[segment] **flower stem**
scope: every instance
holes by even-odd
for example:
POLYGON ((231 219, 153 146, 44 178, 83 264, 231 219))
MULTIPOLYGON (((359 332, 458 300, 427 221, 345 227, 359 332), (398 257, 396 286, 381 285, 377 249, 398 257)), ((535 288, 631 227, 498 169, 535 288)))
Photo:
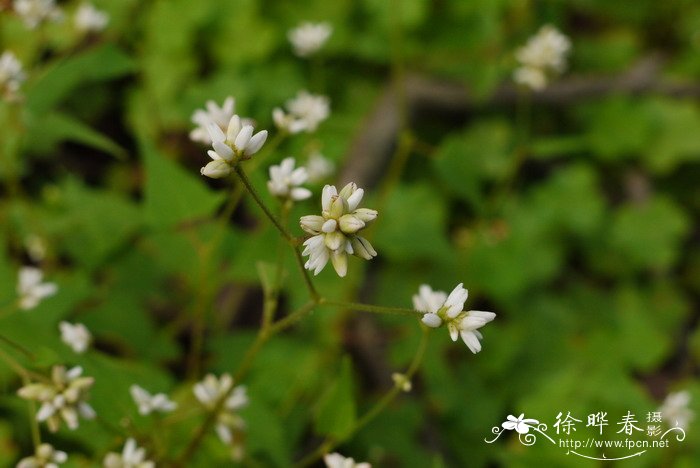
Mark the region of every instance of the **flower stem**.
POLYGON ((352 309, 362 311, 383 314, 394 314, 418 316, 418 312, 413 309, 394 307, 379 306, 367 304, 328 300, 322 299, 321 304, 342 308, 352 309))
POLYGON ((250 193, 254 200, 285 239, 292 244, 295 242, 295 239, 289 232, 271 212, 253 186, 244 170, 239 163, 234 166, 236 174, 244 185, 248 192, 250 193))

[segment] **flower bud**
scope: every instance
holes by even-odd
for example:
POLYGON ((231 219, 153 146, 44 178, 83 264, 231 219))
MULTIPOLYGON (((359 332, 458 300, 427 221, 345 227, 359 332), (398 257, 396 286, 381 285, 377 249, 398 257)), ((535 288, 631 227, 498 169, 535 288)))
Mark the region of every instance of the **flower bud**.
POLYGON ((331 260, 334 268, 337 274, 341 277, 346 276, 347 270, 347 254, 343 251, 339 252, 334 252, 331 256, 331 260))
POLYGON ((201 174, 208 177, 213 178, 222 178, 228 176, 231 172, 231 168, 225 161, 217 159, 210 162, 204 167, 201 170, 201 174))
POLYGON ((335 231, 325 235, 325 243, 327 248, 333 251, 337 250, 343 245, 346 240, 345 236, 339 231, 335 231))
POLYGON ((323 226, 325 220, 322 216, 314 215, 309 215, 300 217, 300 225, 303 230, 313 235, 316 235, 320 233, 323 226))
POLYGON ((329 216, 332 218, 337 219, 343 215, 347 210, 348 207, 347 202, 343 197, 338 195, 331 198, 330 208, 329 212, 329 216))
POLYGON ((355 216, 350 214, 347 214, 340 217, 339 222, 340 230, 344 233, 349 234, 353 234, 365 227, 365 223, 361 220, 355 216))
POLYGON ((378 214, 376 210, 364 208, 360 208, 355 210, 352 214, 365 223, 369 223, 373 221, 377 218, 378 214))
POLYGON ((352 247, 355 255, 364 259, 370 260, 377 255, 376 251, 368 240, 360 236, 354 236, 351 241, 352 247))

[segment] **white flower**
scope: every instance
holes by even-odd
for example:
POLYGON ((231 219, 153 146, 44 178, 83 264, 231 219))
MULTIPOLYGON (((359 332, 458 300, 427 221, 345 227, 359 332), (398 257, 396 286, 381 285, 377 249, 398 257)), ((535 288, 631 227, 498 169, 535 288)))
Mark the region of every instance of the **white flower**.
POLYGON ((137 405, 141 415, 147 415, 154 411, 163 412, 170 412, 177 408, 177 404, 169 399, 167 395, 163 393, 152 395, 147 391, 138 385, 132 385, 130 388, 131 395, 137 405))
POLYGON ((310 270, 316 275, 322 270, 330 259, 338 275, 344 277, 347 272, 347 255, 351 254, 370 261, 377 253, 368 240, 356 234, 376 219, 379 213, 375 210, 357 207, 363 198, 364 191, 353 183, 349 183, 338 193, 336 186, 326 185, 322 190, 322 214, 303 216, 300 220, 301 228, 313 236, 304 242, 305 250, 301 253, 309 258, 304 267, 310 270))
POLYGON ((62 17, 62 12, 56 5, 54 0, 14 0, 13 6, 15 11, 21 18, 28 28, 34 29, 42 23, 49 21, 59 21, 62 17))
POLYGON ((691 399, 689 392, 685 391, 681 391, 668 394, 658 411, 662 413, 663 419, 672 427, 677 426, 685 430, 694 418, 694 412, 688 407, 691 399))
POLYGON ((502 423, 502 427, 507 430, 516 430, 520 434, 527 434, 531 426, 539 424, 539 421, 534 419, 524 419, 524 412, 517 417, 511 415, 507 416, 507 421, 502 423))
POLYGON ((329 38, 332 32, 332 27, 327 23, 315 23, 305 22, 288 32, 288 38, 292 45, 295 54, 301 57, 307 57, 317 52, 329 38))
POLYGON ((19 276, 17 290, 19 297, 19 305, 21 309, 28 310, 34 308, 45 298, 56 294, 58 289, 55 283, 42 283, 43 273, 40 269, 33 267, 22 267, 19 271, 19 276))
POLYGON ((413 296, 413 303, 416 310, 424 314, 422 320, 425 325, 434 328, 440 327, 443 323, 447 323, 448 330, 453 341, 460 337, 473 353, 481 351, 481 344, 479 340, 483 338, 478 329, 493 320, 497 314, 491 312, 475 311, 463 311, 464 304, 468 297, 468 292, 460 282, 449 295, 441 291, 433 291, 429 285, 420 285, 419 294, 413 296))
POLYGON ((98 32, 103 30, 109 22, 109 17, 107 13, 98 9, 90 3, 82 3, 76 12, 74 18, 74 22, 77 29, 82 32, 98 32))
POLYGON ((107 454, 103 462, 103 466, 106 468, 155 468, 155 462, 146 459, 146 453, 144 448, 139 448, 133 438, 128 438, 124 446, 121 454, 111 452, 107 454))
POLYGON ((323 457, 327 468, 371 468, 370 464, 365 462, 361 463, 356 463, 353 458, 347 458, 340 454, 336 452, 337 453, 327 454, 323 457))
POLYGON ((27 77, 23 71, 21 63, 11 51, 5 51, 0 57, 0 95, 4 96, 6 99, 11 100, 19 96, 19 89, 21 85, 27 77))
POLYGON ((238 115, 233 115, 229 122, 226 133, 215 123, 210 122, 207 128, 211 137, 213 149, 207 152, 212 161, 200 170, 203 175, 213 178, 221 178, 231 173, 233 165, 242 160, 250 159, 263 145, 267 137, 267 131, 264 130, 254 134, 254 129, 252 125, 244 125, 238 115))
POLYGON ((298 92, 296 97, 287 101, 286 106, 288 113, 279 108, 273 109, 273 118, 275 125, 281 130, 293 134, 305 131, 310 133, 315 131, 320 123, 330 115, 330 110, 329 99, 324 96, 311 94, 303 90, 298 92))
POLYGON ((192 141, 199 142, 210 146, 212 141, 207 127, 212 123, 218 126, 223 131, 225 131, 231 119, 235 113, 235 100, 232 96, 228 96, 224 101, 223 106, 218 106, 216 102, 209 100, 205 103, 206 109, 196 109, 192 116, 191 121, 198 126, 190 132, 189 136, 192 141))
POLYGON ((82 367, 75 367, 67 371, 64 366, 54 366, 52 370, 51 381, 47 383, 31 383, 26 385, 18 390, 18 395, 24 399, 38 401, 41 405, 36 416, 38 422, 46 421, 50 431, 55 432, 60 427, 61 419, 65 422, 69 429, 74 430, 79 426, 79 415, 88 420, 96 417, 93 408, 86 402, 88 389, 93 385, 94 381, 93 377, 82 377, 82 367))
POLYGON ((90 343, 92 338, 91 334, 85 325, 79 323, 75 324, 72 324, 62 320, 59 325, 62 341, 73 349, 77 353, 82 353, 86 351, 90 343))
POLYGON ((236 458, 242 450, 241 442, 245 424, 243 419, 235 412, 248 404, 247 390, 244 386, 233 387, 233 378, 228 374, 224 374, 219 378, 209 373, 203 380, 195 385, 193 390, 196 397, 209 411, 215 410, 221 399, 226 396, 226 399, 217 416, 216 432, 222 442, 232 447, 232 455, 236 458))
POLYGON ((531 37, 525 45, 516 51, 516 58, 522 66, 515 71, 514 78, 517 82, 536 90, 544 88, 550 75, 562 73, 565 69, 567 56, 571 48, 571 41, 551 25, 544 25, 535 36, 531 37))
POLYGON ((269 168, 270 179, 267 183, 269 191, 276 197, 298 201, 309 198, 312 194, 310 190, 299 186, 307 180, 308 176, 305 167, 300 167, 295 169, 295 159, 292 157, 287 157, 278 165, 274 165, 269 168))
POLYGON ((399 373, 393 373, 391 377, 395 385, 403 391, 406 392, 410 392, 412 388, 412 382, 408 379, 406 375, 399 373))
POLYGON ((314 152, 309 157, 306 166, 308 177, 308 181, 312 183, 320 181, 330 176, 333 172, 335 168, 333 162, 326 158, 319 152, 314 152))
POLYGON ((43 443, 37 447, 34 455, 29 457, 24 458, 17 464, 16 468, 56 468, 67 461, 68 456, 65 452, 54 449, 54 447, 47 443, 43 443))

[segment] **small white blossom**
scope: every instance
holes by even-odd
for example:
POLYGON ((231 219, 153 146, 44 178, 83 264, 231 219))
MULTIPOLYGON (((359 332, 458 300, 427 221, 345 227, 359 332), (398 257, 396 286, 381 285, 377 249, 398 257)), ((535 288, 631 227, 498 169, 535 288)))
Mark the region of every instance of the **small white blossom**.
POLYGON ((331 161, 318 152, 315 152, 310 155, 306 164, 306 168, 308 176, 308 181, 312 183, 320 181, 328 177, 333 174, 335 167, 332 161, 331 161))
POLYGON ((310 190, 299 186, 307 181, 308 175, 304 167, 295 168, 295 159, 292 157, 287 157, 278 165, 272 165, 269 169, 270 180, 267 182, 268 188, 272 195, 284 199, 288 199, 298 201, 309 198, 312 194, 310 190))
POLYGON ((128 438, 124 446, 121 454, 111 452, 106 455, 103 464, 104 468, 153 468, 156 466, 154 462, 146 459, 146 453, 144 448, 139 448, 133 438, 128 438))
POLYGON ((419 294, 413 296, 413 303, 416 310, 424 314, 422 320, 424 324, 432 328, 437 328, 446 323, 452 340, 456 341, 459 336, 474 354, 481 350, 481 344, 479 340, 483 338, 478 329, 493 320, 497 314, 491 312, 477 311, 463 311, 464 305, 468 297, 468 292, 460 282, 449 295, 441 291, 433 291, 429 285, 420 285, 419 294))
POLYGON ((161 412, 170 412, 177 408, 177 404, 171 400, 169 398, 165 393, 160 393, 153 395, 138 385, 132 385, 130 388, 131 395, 137 405, 141 415, 147 415, 154 411, 161 412))
POLYGON ((221 399, 227 397, 217 416, 217 424, 215 429, 220 440, 231 447, 233 457, 237 458, 241 455, 242 445, 242 434, 245 428, 245 423, 236 411, 248 405, 248 399, 246 389, 243 385, 233 388, 234 381, 229 374, 224 374, 219 378, 209 373, 203 380, 195 385, 193 390, 196 397, 204 407, 211 411, 215 410, 221 399))
POLYGON ((391 377, 396 386, 405 392, 410 392, 412 388, 412 382, 408 379, 406 375, 399 373, 393 373, 391 377))
POLYGON ((82 32, 98 32, 103 30, 107 25, 109 21, 109 17, 107 13, 98 9, 90 3, 82 3, 76 12, 74 18, 74 22, 77 29, 82 32))
POLYGON ((55 3, 55 0, 14 0, 13 6, 15 11, 29 29, 34 29, 42 23, 51 21, 54 22, 62 19, 62 12, 55 3))
POLYGON ((191 120, 197 127, 190 132, 189 136, 192 141, 199 142, 210 146, 212 141, 207 127, 212 123, 218 126, 223 131, 225 131, 231 119, 235 113, 235 100, 232 96, 228 96, 220 107, 214 100, 209 100, 205 103, 206 109, 196 109, 192 116, 191 120))
POLYGON ((681 391, 668 394, 658 411, 662 413, 663 419, 669 426, 673 427, 677 426, 685 430, 694 418, 694 412, 689 407, 691 399, 689 392, 685 391, 681 391))
POLYGON ((93 377, 82 377, 82 367, 75 367, 67 371, 64 366, 53 366, 50 383, 31 383, 26 385, 18 390, 18 395, 24 399, 38 401, 41 405, 36 416, 37 420, 41 422, 46 421, 50 431, 56 432, 60 426, 62 419, 70 429, 74 431, 79 425, 79 415, 88 420, 96 417, 93 409, 86 401, 89 388, 93 385, 94 381, 93 377))
POLYGON ((305 131, 310 133, 315 131, 320 123, 328 118, 330 114, 330 108, 329 99, 325 96, 312 94, 303 90, 298 93, 296 97, 287 101, 286 106, 288 112, 286 113, 280 108, 273 109, 273 120, 275 124, 280 130, 293 134, 305 131))
POLYGON ((295 54, 301 57, 307 57, 317 52, 329 38, 332 32, 332 28, 330 24, 326 23, 315 23, 305 22, 288 32, 288 38, 292 45, 295 54))
POLYGON ((11 51, 5 51, 0 57, 0 96, 1 96, 8 100, 15 100, 19 95, 19 89, 22 83, 26 80, 26 76, 23 70, 21 63, 11 51))
POLYGON ((43 443, 37 447, 33 456, 24 458, 17 464, 16 468, 56 468, 61 464, 65 463, 68 457, 66 452, 54 449, 54 447, 47 443, 43 443))
POLYGON ((210 122, 207 128, 211 137, 213 150, 207 151, 212 161, 200 170, 203 175, 213 178, 221 178, 231 173, 234 164, 240 161, 250 159, 263 145, 267 137, 268 132, 264 130, 254 134, 253 125, 244 125, 238 115, 233 115, 229 122, 226 133, 215 123, 210 122))
POLYGON ((73 324, 62 320, 59 325, 62 341, 73 349, 77 353, 84 353, 88 348, 92 339, 92 335, 91 334, 85 325, 79 323, 73 324))
POLYGON ((40 269, 33 267, 22 267, 19 272, 17 292, 19 296, 19 305, 21 309, 28 310, 34 308, 45 298, 56 294, 58 289, 55 283, 42 283, 43 273, 40 269))
POLYGON ((516 58, 521 66, 514 72, 514 78, 516 82, 535 90, 539 90, 545 87, 550 76, 561 73, 565 70, 567 56, 571 48, 570 40, 551 25, 544 25, 535 36, 531 37, 525 45, 516 51, 516 58))
POLYGON ((304 241, 305 250, 301 253, 309 258, 304 267, 313 271, 316 276, 331 260, 337 274, 343 278, 347 272, 347 255, 351 254, 370 261, 377 253, 368 240, 358 235, 359 232, 376 219, 379 213, 375 210, 357 207, 363 198, 364 190, 349 182, 339 193, 335 186, 327 185, 322 190, 322 214, 303 216, 300 220, 301 229, 314 236, 304 241))
POLYGON ((370 464, 365 462, 361 463, 356 463, 353 458, 347 458, 340 454, 336 452, 337 453, 327 454, 323 457, 327 468, 371 468, 370 464))

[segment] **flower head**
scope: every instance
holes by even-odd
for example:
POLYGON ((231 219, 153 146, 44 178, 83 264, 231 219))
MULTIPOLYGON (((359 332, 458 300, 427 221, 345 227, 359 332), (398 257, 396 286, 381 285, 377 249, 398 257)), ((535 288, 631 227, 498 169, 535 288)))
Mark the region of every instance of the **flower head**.
POLYGON ((78 30, 85 33, 102 31, 107 25, 109 21, 109 16, 104 11, 98 10, 92 3, 82 3, 76 12, 74 18, 75 25, 78 30))
POLYGON ((108 453, 105 458, 103 464, 104 468, 153 468, 156 466, 154 462, 146 459, 146 453, 144 448, 139 448, 133 438, 128 438, 124 446, 121 454, 112 452, 108 453))
POLYGON ((293 157, 287 157, 280 164, 271 166, 269 170, 270 179, 267 183, 269 191, 276 197, 298 201, 306 199, 312 195, 311 191, 299 186, 307 181, 308 175, 306 170, 303 166, 295 169, 295 161, 293 157))
POLYGON ((153 395, 138 385, 132 385, 130 388, 131 395, 137 405, 141 415, 147 415, 154 411, 161 412, 170 412, 177 408, 177 404, 169 399, 167 395, 163 393, 159 393, 153 395))
POLYGON ((317 52, 329 38, 332 32, 332 27, 327 23, 316 23, 304 22, 297 27, 289 31, 288 38, 292 45, 295 55, 302 57, 307 57, 317 52))
POLYGON ((539 421, 535 419, 524 419, 524 412, 517 417, 510 415, 507 416, 507 421, 502 423, 502 427, 507 430, 516 430, 520 434, 527 434, 531 426, 539 424, 539 421))
POLYGON ((353 458, 346 457, 336 452, 337 453, 327 454, 323 457, 327 468, 371 468, 370 464, 365 462, 361 463, 356 463, 353 458))
POLYGON ((5 51, 0 57, 0 96, 1 96, 8 100, 16 99, 19 95, 19 89, 21 85, 25 80, 26 76, 22 68, 22 64, 11 51, 5 51))
POLYGON ((37 447, 33 456, 24 458, 18 463, 16 468, 56 468, 67 461, 68 456, 65 452, 54 449, 54 447, 47 443, 43 443, 37 447))
POLYGON ((335 186, 327 185, 323 188, 322 197, 322 215, 310 215, 301 217, 300 224, 302 229, 313 236, 304 242, 305 249, 302 255, 310 257, 304 267, 317 274, 322 270, 330 259, 338 275, 344 277, 347 272, 347 255, 351 254, 370 261, 377 253, 368 240, 357 234, 377 218, 378 211, 364 208, 358 208, 365 190, 357 187, 355 183, 349 183, 339 193, 335 186))
POLYGON ((322 180, 333 174, 334 168, 335 168, 333 162, 324 157, 321 153, 315 152, 310 155, 306 164, 306 168, 309 182, 314 183, 322 180))
POLYGON ((468 292, 460 282, 449 295, 441 291, 433 291, 429 285, 421 285, 418 294, 413 296, 414 309, 424 314, 421 322, 430 327, 437 328, 446 323, 452 340, 456 341, 459 336, 474 354, 481 350, 481 344, 479 340, 483 338, 478 329, 494 319, 496 314, 491 312, 475 311, 463 311, 464 305, 468 297, 468 292))
POLYGON ((572 44, 568 38, 551 25, 544 25, 535 36, 531 37, 525 45, 516 51, 516 58, 521 66, 515 71, 514 78, 516 82, 532 89, 538 90, 545 87, 549 76, 563 72, 566 67, 566 60, 572 44))
POLYGON ((62 320, 59 325, 62 341, 73 349, 78 354, 85 352, 88 348, 92 339, 92 335, 91 334, 85 325, 79 323, 73 324, 62 320))
POLYGON ((213 150, 207 151, 212 161, 200 170, 203 175, 213 178, 219 178, 227 176, 232 171, 233 165, 240 161, 250 159, 263 145, 267 137, 267 131, 263 130, 255 134, 253 126, 244 124, 238 115, 233 115, 229 121, 226 133, 215 123, 210 122, 207 127, 212 143, 213 150))
POLYGON ((42 23, 52 21, 52 22, 59 21, 63 16, 61 11, 55 3, 55 0, 14 0, 13 6, 15 11, 29 29, 34 29, 42 23))
POLYGON ((17 290, 19 297, 19 305, 21 309, 28 310, 34 308, 45 298, 56 294, 58 287, 53 283, 42 283, 43 273, 40 269, 33 267, 22 267, 19 272, 17 290))
POLYGON ((69 429, 74 430, 79 426, 79 415, 88 420, 96 417, 93 408, 86 402, 88 392, 95 380, 91 377, 82 377, 82 367, 75 367, 69 370, 62 366, 53 366, 50 383, 31 383, 26 385, 18 390, 18 395, 24 399, 38 401, 41 405, 36 416, 38 422, 46 421, 50 431, 54 432, 58 430, 63 419, 69 429))
POLYGON ((287 101, 286 106, 288 113, 280 108, 273 109, 273 120, 275 124, 280 130, 293 134, 305 131, 309 133, 314 132, 322 121, 326 120, 330 114, 330 109, 329 100, 326 96, 312 94, 303 90, 298 93, 296 97, 287 101))
POLYGON ((680 391, 668 394, 658 411, 662 413, 663 419, 671 426, 677 426, 686 430, 689 424, 694 418, 694 412, 689 407, 691 399, 689 392, 685 391, 680 391))

